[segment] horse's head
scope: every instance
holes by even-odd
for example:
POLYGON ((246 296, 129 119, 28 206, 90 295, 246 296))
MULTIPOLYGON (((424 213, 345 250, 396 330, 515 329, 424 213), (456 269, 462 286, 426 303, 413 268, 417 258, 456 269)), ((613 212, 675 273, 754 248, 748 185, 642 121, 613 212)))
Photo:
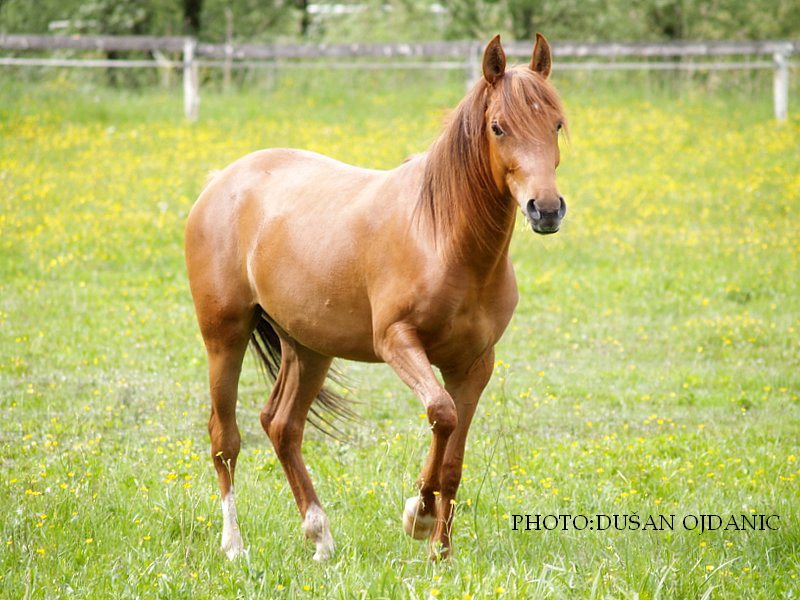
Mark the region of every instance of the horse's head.
POLYGON ((551 52, 547 40, 537 33, 530 65, 506 70, 506 59, 498 35, 487 45, 483 59, 483 76, 487 85, 488 94, 485 117, 485 130, 488 141, 492 175, 499 189, 514 198, 527 216, 534 231, 540 234, 550 234, 558 231, 567 206, 556 185, 556 169, 560 159, 558 133, 566 123, 558 94, 548 80, 551 67, 551 52))

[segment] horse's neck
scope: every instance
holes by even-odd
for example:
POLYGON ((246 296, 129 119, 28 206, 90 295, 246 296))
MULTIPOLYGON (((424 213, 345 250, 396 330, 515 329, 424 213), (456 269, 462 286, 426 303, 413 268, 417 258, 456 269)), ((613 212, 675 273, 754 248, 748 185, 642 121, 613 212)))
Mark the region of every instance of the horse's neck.
POLYGON ((504 270, 515 222, 515 212, 508 202, 504 202, 498 206, 500 228, 490 227, 477 227, 465 226, 462 231, 455 235, 452 246, 454 259, 463 265, 468 267, 477 274, 484 277, 489 277, 499 267, 504 270))
POLYGON ((450 164, 436 164, 437 156, 433 151, 427 157, 427 168, 434 172, 436 182, 445 182, 446 188, 432 193, 433 208, 426 216, 438 251, 443 260, 472 270, 478 275, 488 276, 500 265, 504 265, 515 223, 515 202, 493 188, 487 189, 487 185, 475 185, 477 181, 491 181, 491 173, 478 174, 477 170, 486 168, 485 165, 462 165, 458 172, 435 173, 437 169, 452 169, 450 164), (464 172, 471 173, 472 177, 461 177, 464 172), (468 179, 473 179, 473 185, 466 184, 468 179))

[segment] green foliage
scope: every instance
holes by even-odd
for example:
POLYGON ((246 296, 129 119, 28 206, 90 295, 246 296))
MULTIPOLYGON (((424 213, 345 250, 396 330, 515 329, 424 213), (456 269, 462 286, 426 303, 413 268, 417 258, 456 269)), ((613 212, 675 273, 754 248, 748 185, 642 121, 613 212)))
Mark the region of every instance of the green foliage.
POLYGON ((562 0, 555 2, 540 0, 480 0, 476 2, 461 0, 446 0, 443 4, 449 9, 448 36, 456 38, 484 39, 498 31, 508 34, 513 39, 533 39, 535 31, 543 31, 550 39, 583 41, 701 39, 792 39, 800 35, 800 6, 795 2, 783 0, 757 0, 753 2, 722 0, 713 3, 690 0, 651 0, 632 3, 628 0, 562 0))
POLYGON ((148 22, 152 13, 145 8, 142 3, 135 0, 96 0, 81 4, 76 13, 77 19, 70 28, 84 33, 117 34, 143 34, 149 30, 148 22))
MULTIPOLYGON (((243 41, 304 40, 327 41, 410 41, 432 39, 486 39, 499 31, 515 39, 532 39, 537 30, 556 40, 605 41, 616 40, 713 39, 793 39, 800 36, 800 5, 794 0, 641 0, 634 2, 627 0, 443 0, 436 4, 428 0, 322 0, 318 2, 279 0, 268 2, 257 0, 204 0, 200 5, 198 35, 204 40, 221 41, 225 39, 227 12, 231 15, 235 40, 243 41)), ((94 0, 88 3, 77 0, 2 0, 0 4, 0 31, 33 33, 46 31, 51 21, 66 20, 75 28, 100 33, 139 33, 180 35, 186 30, 187 17, 199 8, 182 0, 94 0)))
POLYGON ((237 502, 249 557, 231 564, 218 549, 221 517, 207 437, 208 395, 204 353, 193 314, 182 258, 182 223, 208 172, 262 146, 304 146, 365 167, 388 168, 428 146, 463 90, 462 77, 363 72, 343 75, 322 71, 280 74, 280 86, 224 95, 204 91, 201 122, 184 123, 179 95, 164 91, 131 93, 58 78, 35 86, 10 83, 0 88, 0 460, 0 598, 307 598, 792 597, 800 579, 800 361, 799 122, 775 125, 763 86, 751 95, 740 80, 723 80, 719 96, 693 86, 666 84, 653 75, 554 74, 570 116, 571 140, 563 144, 559 181, 571 209, 558 236, 538 238, 520 224, 511 245, 522 301, 498 351, 495 373, 474 420, 459 500, 452 562, 429 563, 425 546, 402 535, 400 513, 425 456, 430 435, 420 404, 386 367, 345 363, 364 422, 350 426, 346 444, 308 432, 304 450, 337 541, 337 555, 326 565, 313 564, 285 478, 258 421, 267 390, 253 360, 245 362, 238 413, 244 444, 237 474, 237 502), (512 531, 510 514, 742 514, 780 514, 779 531, 512 531))
POLYGON ((233 39, 240 42, 245 41, 271 42, 278 40, 293 40, 299 36, 300 30, 301 12, 290 2, 265 2, 261 0, 238 0, 234 2, 223 0, 206 0, 204 4, 203 17, 203 27, 200 33, 201 38, 211 41, 222 41, 226 39, 227 16, 226 12, 230 14, 233 26, 233 39))

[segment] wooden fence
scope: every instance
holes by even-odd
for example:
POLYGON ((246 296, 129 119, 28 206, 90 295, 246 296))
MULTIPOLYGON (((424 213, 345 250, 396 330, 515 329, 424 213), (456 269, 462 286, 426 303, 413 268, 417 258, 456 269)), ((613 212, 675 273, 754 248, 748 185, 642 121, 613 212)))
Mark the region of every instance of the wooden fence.
MULTIPOLYGON (((26 66, 104 68, 140 68, 144 67, 177 68, 183 71, 184 109, 186 117, 193 120, 199 116, 199 67, 230 69, 264 66, 279 67, 290 63, 293 68, 317 67, 323 60, 326 68, 343 68, 464 69, 467 81, 472 82, 479 76, 482 44, 477 42, 454 42, 363 44, 211 44, 188 37, 9 35, 0 34, 0 50, 13 51, 16 56, 0 56, 0 66, 26 66), (154 58, 138 60, 86 58, 32 57, 18 56, 22 51, 70 50, 86 53, 121 51, 149 52, 154 58), (170 60, 166 54, 180 55, 182 60, 170 60)), ((785 120, 788 115, 790 56, 800 53, 800 41, 755 41, 751 42, 682 42, 648 43, 553 43, 553 52, 560 70, 692 70, 773 69, 773 100, 775 119, 785 120)), ((527 58, 532 47, 530 42, 513 42, 504 44, 507 55, 527 58)))

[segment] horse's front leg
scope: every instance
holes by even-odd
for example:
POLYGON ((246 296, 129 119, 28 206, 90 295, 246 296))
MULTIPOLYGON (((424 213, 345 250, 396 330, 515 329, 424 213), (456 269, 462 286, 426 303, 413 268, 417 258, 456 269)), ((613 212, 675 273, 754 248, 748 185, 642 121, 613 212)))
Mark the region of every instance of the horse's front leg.
POLYGON ((441 467, 450 436, 456 427, 458 418, 453 399, 438 381, 417 334, 412 327, 402 323, 397 323, 388 328, 377 344, 381 357, 416 394, 425 408, 432 433, 431 445, 418 482, 419 495, 408 499, 405 505, 403 523, 405 532, 416 539, 424 539, 430 537, 436 523, 436 498, 441 486, 440 481, 441 467))
POLYGON ((467 434, 481 395, 491 377, 494 366, 494 352, 491 348, 477 361, 465 369, 457 369, 443 372, 446 388, 454 400, 458 416, 457 425, 448 442, 440 470, 440 493, 437 498, 437 517, 436 528, 431 539, 433 553, 444 558, 449 554, 451 545, 450 540, 456 505, 455 498, 461 480, 467 434))

